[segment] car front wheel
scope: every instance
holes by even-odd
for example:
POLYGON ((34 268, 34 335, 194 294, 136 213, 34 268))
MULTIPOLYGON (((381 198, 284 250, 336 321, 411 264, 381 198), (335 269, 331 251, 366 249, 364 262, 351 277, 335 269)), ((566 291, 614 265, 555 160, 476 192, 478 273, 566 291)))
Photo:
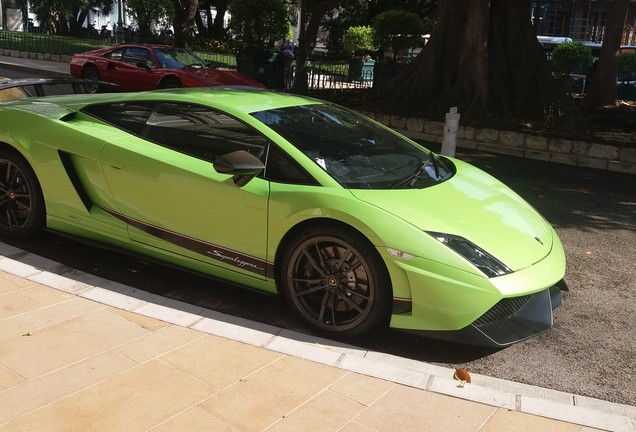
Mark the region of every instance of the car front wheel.
POLYGON ((25 160, 19 155, 12 151, 0 150, 0 235, 12 238, 25 238, 37 232, 45 225, 45 213, 43 196, 34 172, 25 160))
POLYGON ((328 336, 348 338, 360 336, 367 333, 388 320, 390 313, 391 290, 389 278, 383 262, 375 249, 365 238, 351 231, 337 227, 324 227, 305 231, 291 242, 283 256, 281 274, 279 274, 283 295, 298 315, 314 329, 328 336))

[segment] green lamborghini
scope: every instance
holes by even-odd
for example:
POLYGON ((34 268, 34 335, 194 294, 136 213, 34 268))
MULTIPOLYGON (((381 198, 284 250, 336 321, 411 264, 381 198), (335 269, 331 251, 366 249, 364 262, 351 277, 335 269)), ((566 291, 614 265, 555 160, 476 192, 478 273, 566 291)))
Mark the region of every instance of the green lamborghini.
POLYGON ((508 187, 486 173, 460 160, 438 155, 370 119, 335 104, 289 94, 237 88, 199 89, 193 88, 138 93, 28 97, 0 103, 0 238, 25 238, 45 229, 104 244, 267 293, 282 295, 299 318, 313 331, 335 338, 352 338, 386 325, 432 337, 479 345, 507 346, 551 329, 554 309, 561 304, 565 263, 563 247, 551 225, 508 187))

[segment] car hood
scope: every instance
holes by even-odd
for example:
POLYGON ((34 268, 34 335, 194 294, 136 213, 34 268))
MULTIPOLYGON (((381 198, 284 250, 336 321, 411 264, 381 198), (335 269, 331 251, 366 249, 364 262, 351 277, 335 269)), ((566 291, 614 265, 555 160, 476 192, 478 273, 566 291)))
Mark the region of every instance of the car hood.
POLYGON ((237 86, 260 87, 264 86, 260 83, 247 76, 235 71, 207 68, 201 68, 199 69, 191 69, 190 71, 191 75, 195 76, 199 79, 203 81, 209 86, 237 86))
POLYGON ((458 172, 451 178, 440 184, 422 189, 405 189, 385 191, 369 190, 351 190, 352 194, 359 199, 383 209, 425 231, 438 232, 460 236, 476 244, 515 271, 533 265, 545 257, 551 251, 553 239, 553 230, 549 224, 538 212, 504 184, 477 168, 459 161, 455 161, 458 172))

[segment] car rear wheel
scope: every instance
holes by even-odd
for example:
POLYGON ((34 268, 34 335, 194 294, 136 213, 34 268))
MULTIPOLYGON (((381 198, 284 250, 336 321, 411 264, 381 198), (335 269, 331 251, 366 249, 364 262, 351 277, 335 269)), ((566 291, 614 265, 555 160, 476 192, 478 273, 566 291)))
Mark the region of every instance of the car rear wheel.
POLYGON ((94 84, 89 84, 85 86, 87 93, 97 93, 99 89, 99 85, 97 83, 100 79, 99 72, 96 67, 92 66, 87 66, 82 73, 82 79, 93 81, 97 82, 94 84))
POLYGON ((35 174, 27 162, 18 154, 12 151, 0 150, 0 235, 12 238, 24 238, 32 235, 42 229, 45 223, 45 212, 43 196, 35 174))
POLYGON ((162 89, 178 88, 182 87, 182 86, 179 80, 175 78, 166 78, 165 80, 161 82, 160 87, 162 89))
POLYGON ((375 249, 364 237, 348 230, 337 227, 323 227, 308 230, 295 237, 288 246, 283 256, 281 269, 279 274, 283 295, 298 315, 315 330, 331 337, 355 337, 367 333, 388 320, 390 313, 391 290, 389 278, 383 262, 375 249))

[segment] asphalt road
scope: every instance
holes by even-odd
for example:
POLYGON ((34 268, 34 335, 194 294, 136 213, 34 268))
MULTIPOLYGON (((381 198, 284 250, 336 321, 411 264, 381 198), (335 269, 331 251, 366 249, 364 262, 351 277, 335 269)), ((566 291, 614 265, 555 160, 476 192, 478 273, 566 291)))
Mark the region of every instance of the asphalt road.
MULTIPOLYGON (((632 374, 636 356, 636 177, 628 175, 489 154, 460 151, 458 157, 474 164, 502 180, 540 211, 555 227, 564 245, 568 262, 566 281, 570 288, 564 297, 564 304, 556 311, 554 329, 535 338, 502 350, 491 350, 442 342, 395 330, 385 330, 368 337, 349 342, 365 348, 450 367, 463 367, 471 372, 630 405, 636 405, 636 388, 632 374)), ((106 251, 47 233, 36 240, 11 244, 78 269, 149 291, 223 312, 299 331, 307 331, 294 317, 281 299, 267 296, 110 251, 106 251)), ((19 73, 0 69, 0 76, 24 76, 19 73)))

